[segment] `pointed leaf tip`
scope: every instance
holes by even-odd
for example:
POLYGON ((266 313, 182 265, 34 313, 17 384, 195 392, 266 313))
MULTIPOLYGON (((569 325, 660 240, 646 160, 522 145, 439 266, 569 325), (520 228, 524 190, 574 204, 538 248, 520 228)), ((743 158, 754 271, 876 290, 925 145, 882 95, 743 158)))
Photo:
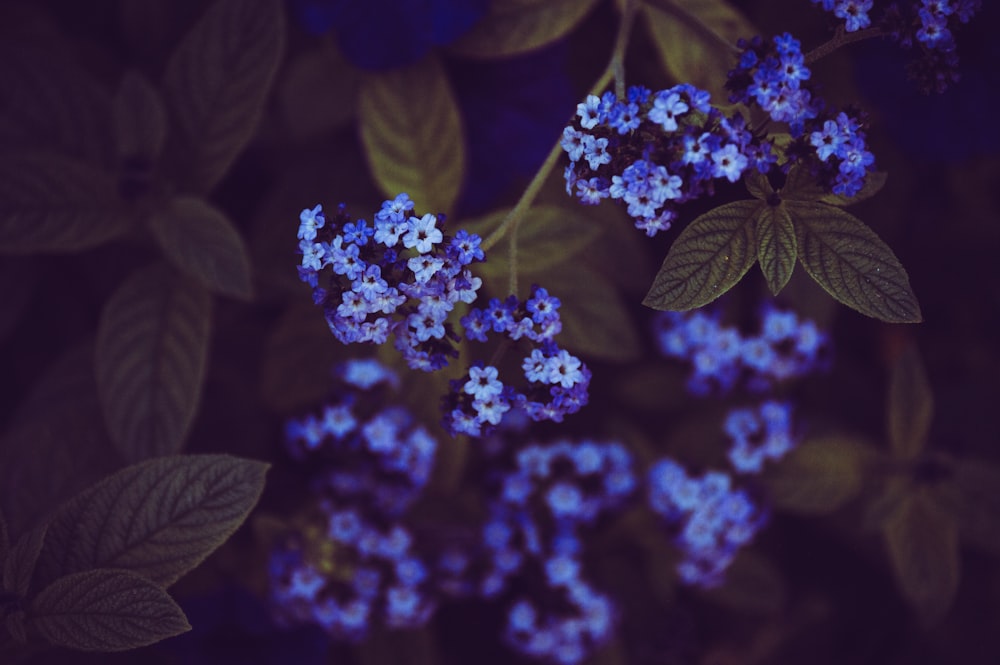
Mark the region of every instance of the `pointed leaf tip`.
POLYGON ((752 266, 757 257, 753 219, 764 204, 756 199, 735 202, 718 207, 698 217, 685 228, 673 243, 643 302, 646 306, 660 310, 689 310, 708 304, 732 288, 752 266))
POLYGON ((796 231, 799 260, 809 275, 835 299, 867 316, 891 323, 916 323, 922 320, 919 305, 911 289, 906 271, 889 247, 862 221, 840 208, 815 201, 785 201, 796 231))

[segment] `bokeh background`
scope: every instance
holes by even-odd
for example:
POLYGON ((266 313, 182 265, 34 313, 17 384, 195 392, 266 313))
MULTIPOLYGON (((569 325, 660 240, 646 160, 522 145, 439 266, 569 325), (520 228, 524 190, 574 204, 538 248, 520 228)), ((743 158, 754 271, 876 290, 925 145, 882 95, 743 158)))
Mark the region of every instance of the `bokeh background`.
MULTIPOLYGON (((925 319, 917 325, 885 325, 837 304, 800 273, 778 300, 828 330, 834 351, 831 370, 789 387, 805 431, 844 431, 886 450, 886 397, 892 365, 903 347, 919 349, 934 396, 935 410, 926 456, 911 473, 918 483, 947 483, 956 464, 977 468, 978 521, 961 547, 958 590, 944 615, 928 625, 901 595, 878 529, 863 528, 866 493, 826 516, 778 510, 753 547, 756 565, 722 592, 687 590, 661 572, 672 564, 631 550, 629 532, 608 531, 597 545, 599 574, 623 595, 618 637, 591 663, 819 664, 1000 663, 1000 568, 1000 419, 996 408, 1000 394, 1000 162, 998 6, 989 1, 959 36, 962 80, 942 96, 922 96, 907 83, 904 54, 887 42, 860 43, 837 52, 812 68, 829 101, 860 104, 871 116, 869 139, 879 169, 890 174, 884 191, 852 210, 887 242, 907 269, 925 319)), ((285 46, 250 139, 213 186, 200 194, 231 221, 248 247, 253 297, 215 297, 201 399, 183 444, 184 452, 222 452, 270 461, 269 484, 254 516, 213 557, 170 589, 195 627, 189 634, 137 651, 105 656, 42 651, 28 663, 416 663, 529 663, 505 647, 498 633, 503 608, 473 601, 443 607, 426 630, 379 637, 361 647, 332 643, 315 627, 288 629, 271 622, 267 602, 268 519, 290 519, 302 501, 303 470, 290 462, 281 447, 284 421, 322 403, 330 388, 330 368, 336 361, 370 352, 338 345, 296 275, 296 229, 301 208, 346 202, 358 217, 371 215, 386 196, 372 170, 373 157, 361 140, 360 92, 370 78, 436 59, 458 107, 465 158, 458 193, 446 215, 457 225, 514 204, 609 58, 619 14, 614 2, 597 2, 560 37, 521 54, 479 57, 467 40, 491 9, 488 0, 375 1, 290 0, 283 5, 285 46)), ((87 359, 105 303, 129 274, 161 257, 147 236, 131 233, 83 252, 3 252, 0 269, 0 431, 11 432, 27 411, 44 424, 27 444, 9 433, 0 443, 0 498, 8 520, 23 528, 60 501, 126 463, 93 417, 95 403, 84 387, 40 391, 43 379, 76 362, 86 385, 87 359)), ((116 161, 91 94, 110 100, 128 71, 157 84, 172 53, 211 3, 191 0, 4 1, 0 7, 0 153, 45 151, 93 160, 114 175, 123 204, 154 206, 173 187, 169 167, 116 161), (25 121, 24 103, 46 105, 35 126, 25 121)), ((542 428, 530 437, 599 436, 698 462, 719 454, 703 433, 719 420, 723 402, 695 398, 684 391, 686 368, 659 355, 652 332, 653 313, 639 304, 677 230, 647 240, 613 205, 582 211, 562 191, 560 165, 539 199, 600 220, 610 229, 580 261, 581 279, 598 274, 613 296, 582 315, 568 344, 594 368, 590 406, 558 428, 542 428)), ((787 30, 812 47, 828 38, 831 21, 806 0, 735 0, 727 4, 766 37, 787 30)), ((639 19, 626 58, 627 81, 657 90, 678 83, 663 64, 656 34, 639 19)), ((720 304, 728 320, 749 329, 766 288, 756 268, 720 304)), ((402 399, 433 426, 436 404, 422 377, 410 377, 402 399)), ((744 196, 741 185, 719 188, 716 200, 690 205, 676 228, 718 203, 744 196)), ((453 478, 433 486, 428 504, 448 502, 462 481, 453 478)), ((442 444, 443 468, 459 469, 462 441, 442 444)), ((587 304, 586 288, 564 298, 564 311, 587 304)), ((185 148, 168 136, 164 154, 183 162, 185 148)))

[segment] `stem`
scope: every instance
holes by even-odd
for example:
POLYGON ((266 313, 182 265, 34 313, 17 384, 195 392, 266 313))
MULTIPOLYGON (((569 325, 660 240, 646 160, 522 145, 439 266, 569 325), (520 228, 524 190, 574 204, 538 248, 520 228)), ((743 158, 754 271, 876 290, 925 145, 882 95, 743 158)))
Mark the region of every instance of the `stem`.
POLYGON ((631 30, 639 6, 637 0, 625 0, 621 20, 619 24, 611 59, 608 67, 611 71, 615 81, 615 94, 620 99, 624 99, 626 95, 625 80, 625 56, 631 30))
POLYGON ((839 48, 852 43, 884 35, 883 31, 878 27, 872 27, 848 33, 841 26, 830 40, 819 46, 808 53, 804 57, 804 62, 808 65, 828 55, 839 48))
POLYGON ((518 257, 517 253, 518 247, 518 241, 517 243, 519 225, 516 224, 512 227, 509 239, 509 293, 517 296, 518 268, 518 257))
MULTIPOLYGON (((563 151, 560 138, 555 144, 539 169, 515 206, 504 219, 500 226, 485 239, 481 244, 482 251, 487 251, 494 246, 514 226, 519 223, 536 198, 542 186, 557 162, 563 151)), ((608 66, 591 89, 590 94, 599 94, 611 82, 613 75, 612 67, 608 66)))

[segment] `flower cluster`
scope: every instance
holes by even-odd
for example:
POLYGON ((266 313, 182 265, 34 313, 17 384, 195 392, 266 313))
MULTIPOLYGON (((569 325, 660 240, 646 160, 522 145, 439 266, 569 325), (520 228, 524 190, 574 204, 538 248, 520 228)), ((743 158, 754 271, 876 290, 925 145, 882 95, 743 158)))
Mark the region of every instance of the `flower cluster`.
POLYGON ((909 73, 925 92, 943 92, 949 84, 958 81, 957 67, 958 63, 957 48, 953 32, 959 25, 968 23, 981 6, 981 0, 910 0, 906 2, 876 3, 871 0, 810 0, 844 22, 844 30, 849 33, 874 26, 905 48, 918 47, 922 55, 909 66, 909 73))
POLYGON ((289 420, 286 426, 286 448, 293 458, 320 465, 323 471, 319 473, 313 488, 328 500, 340 505, 368 505, 380 514, 395 515, 402 513, 422 491, 431 473, 437 443, 423 426, 416 424, 407 410, 397 406, 381 407, 383 397, 377 394, 363 395, 361 391, 367 391, 379 385, 398 386, 398 378, 390 371, 373 360, 354 360, 347 363, 338 371, 343 381, 357 390, 348 393, 335 403, 327 404, 320 413, 289 420))
POLYGON ((778 460, 794 448, 795 442, 792 433, 792 408, 789 403, 770 400, 765 402, 754 408, 744 408, 734 409, 729 412, 725 421, 724 428, 731 441, 731 446, 728 451, 728 459, 737 473, 745 474, 760 473, 766 460, 778 460))
POLYGON ((709 103, 709 94, 690 85, 683 84, 655 93, 644 87, 632 87, 623 101, 609 91, 601 97, 591 95, 579 106, 573 124, 565 128, 561 143, 571 162, 565 173, 567 192, 587 204, 596 204, 608 197, 624 202, 637 227, 650 236, 669 229, 677 214, 678 205, 713 193, 715 178, 736 182, 749 167, 765 173, 775 160, 770 144, 758 140, 746 127, 742 115, 727 117, 709 103))
POLYGON ((783 168, 790 168, 793 163, 803 162, 820 184, 833 193, 851 197, 863 187, 867 172, 874 169, 874 156, 867 150, 862 119, 855 114, 828 109, 821 98, 815 95, 808 84, 812 74, 806 65, 799 41, 785 32, 767 43, 758 36, 749 42, 739 41, 743 51, 737 67, 729 72, 726 86, 731 92, 730 101, 759 105, 774 121, 787 123, 793 140, 786 152, 789 159, 783 168))
POLYGON ((411 368, 428 371, 443 368, 455 354, 454 341, 458 339, 447 317, 458 302, 473 303, 482 280, 472 275, 468 265, 484 259, 479 237, 461 230, 451 237, 444 234, 444 216, 428 214, 417 216, 412 213, 414 204, 405 193, 390 201, 384 201, 371 226, 363 219, 352 221, 342 204, 332 219, 327 220, 321 206, 301 211, 298 234, 301 259, 299 278, 313 287, 313 301, 322 306, 329 326, 335 337, 343 343, 385 343, 391 334, 411 368))
POLYGON ((561 329, 558 299, 536 285, 528 299, 521 301, 512 295, 505 300, 492 299, 486 308, 474 308, 461 321, 468 339, 484 342, 495 332, 510 341, 529 340, 531 349, 520 364, 527 386, 523 391, 500 380, 499 368, 479 362, 473 365, 462 378, 450 382, 451 389, 445 398, 443 407, 445 428, 453 435, 459 433, 478 436, 488 433, 512 407, 520 407, 533 421, 550 420, 560 423, 565 415, 574 413, 587 403, 591 372, 578 358, 557 346, 553 339, 561 329))
POLYGON ((694 370, 688 381, 688 388, 693 394, 704 395, 715 389, 723 392, 732 389, 743 376, 749 389, 757 391, 767 390, 776 382, 802 376, 823 367, 829 355, 827 337, 812 321, 802 320, 792 311, 784 311, 767 304, 762 310, 760 331, 756 335, 744 337, 736 328, 720 325, 717 315, 701 311, 687 313, 665 312, 655 318, 655 332, 661 351, 667 356, 691 361, 694 370))
POLYGON ((689 476, 682 466, 670 459, 662 459, 650 469, 648 477, 648 498, 651 508, 663 518, 675 533, 674 541, 684 554, 684 558, 678 565, 677 569, 682 581, 688 584, 705 587, 715 587, 723 582, 725 571, 735 558, 741 547, 748 544, 766 521, 766 513, 756 505, 745 491, 731 488, 731 477, 723 472, 709 471, 699 478, 689 476))
POLYGON ((277 619, 283 623, 315 623, 336 639, 358 641, 366 637, 376 622, 391 628, 415 628, 425 624, 435 608, 433 595, 428 588, 428 573, 424 564, 414 553, 412 535, 403 525, 392 523, 382 526, 364 518, 356 509, 338 509, 326 504, 327 529, 307 529, 289 538, 272 552, 269 567, 272 601, 277 619))
POLYGON ((428 483, 437 443, 402 407, 386 406, 381 389, 399 387, 396 375, 373 360, 353 360, 342 365, 336 373, 348 388, 339 400, 323 408, 321 414, 290 420, 286 428, 286 448, 293 459, 307 462, 315 471, 310 489, 320 517, 287 538, 273 551, 270 568, 272 600, 277 616, 284 622, 316 623, 337 639, 357 640, 363 638, 377 621, 391 628, 408 628, 424 625, 435 606, 428 569, 415 552, 413 536, 400 519, 428 483))
POLYGON ((578 663, 609 637, 613 623, 610 599, 592 589, 582 576, 582 544, 578 531, 622 505, 636 487, 630 454, 621 444, 560 441, 546 446, 532 445, 517 451, 514 468, 500 478, 498 496, 491 506, 491 518, 483 528, 483 545, 489 560, 480 588, 484 597, 496 597, 505 590, 512 575, 537 579, 542 592, 516 599, 508 611, 505 637, 511 646, 522 653, 567 664, 578 663))

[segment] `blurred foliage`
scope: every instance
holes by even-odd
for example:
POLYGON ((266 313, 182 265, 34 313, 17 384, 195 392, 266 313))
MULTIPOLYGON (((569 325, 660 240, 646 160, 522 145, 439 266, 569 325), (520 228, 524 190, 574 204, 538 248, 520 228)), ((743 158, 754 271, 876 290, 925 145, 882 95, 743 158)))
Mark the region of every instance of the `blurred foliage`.
MULTIPOLYGON (((331 365, 358 352, 337 344, 295 273, 295 222, 301 208, 345 202, 357 217, 370 216, 383 198, 407 190, 421 209, 447 213, 450 225, 487 235, 500 225, 610 56, 622 1, 493 0, 487 14, 449 45, 435 42, 413 62, 372 70, 353 61, 335 38, 298 24, 280 0, 125 0, 0 4, 0 368, 0 663, 522 663, 498 642, 498 612, 484 603, 443 609, 426 631, 380 635, 360 648, 329 644, 312 632, 272 625, 262 604, 269 542, 239 528, 254 506, 291 523, 306 482, 280 449, 284 418, 320 404, 330 390, 331 365)), ((623 609, 618 635, 591 663, 941 663, 994 664, 1000 651, 994 628, 1000 619, 1000 421, 995 410, 1000 388, 1000 275, 992 266, 1000 248, 997 145, 970 120, 997 106, 997 88, 984 84, 994 43, 988 9, 962 38, 969 82, 949 98, 900 106, 885 93, 903 80, 902 65, 874 48, 817 63, 813 76, 872 112, 871 140, 881 173, 852 201, 822 195, 790 175, 779 206, 767 206, 771 182, 719 188, 718 200, 691 204, 667 239, 646 240, 612 204, 586 209, 564 195, 562 178, 551 177, 517 229, 517 250, 501 239, 481 268, 488 296, 505 297, 515 275, 519 294, 537 282, 562 300, 564 346, 587 359, 594 373, 590 406, 544 435, 620 437, 643 470, 668 453, 701 469, 725 461, 720 421, 732 400, 697 400, 684 391, 684 371, 655 351, 643 295, 656 276, 657 306, 697 307, 714 300, 727 319, 745 323, 768 293, 830 331, 835 349, 832 372, 795 386, 803 443, 753 486, 777 511, 754 547, 736 560, 726 586, 698 594, 679 586, 670 538, 643 510, 626 512, 598 536, 592 565, 623 609), (962 128, 962 151, 938 136, 962 128), (841 302, 882 322, 833 305, 827 293, 841 302), (922 320, 905 331, 889 322, 922 320)), ((624 64, 628 81, 656 89, 687 81, 718 94, 731 60, 722 44, 788 30, 812 45, 826 39, 820 13, 807 2, 647 0, 641 4, 624 64)), ((480 508, 465 474, 475 462, 475 443, 436 431, 441 453, 431 498, 450 507, 425 513, 430 524, 471 523, 480 508)), ((408 404, 431 429, 448 375, 406 374, 408 404)))

